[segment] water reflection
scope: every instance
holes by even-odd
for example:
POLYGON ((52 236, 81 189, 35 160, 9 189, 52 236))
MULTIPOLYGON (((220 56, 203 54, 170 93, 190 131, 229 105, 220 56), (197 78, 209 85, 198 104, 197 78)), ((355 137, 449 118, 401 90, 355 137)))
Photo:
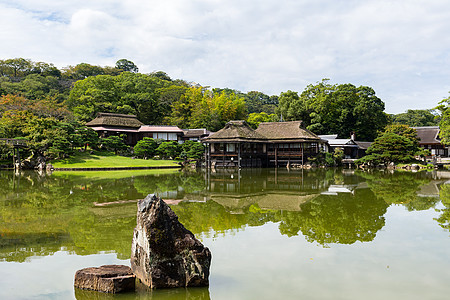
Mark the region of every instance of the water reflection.
POLYGON ((185 299, 196 300, 210 300, 210 294, 208 288, 192 288, 186 289, 182 288, 172 289, 163 289, 155 290, 149 289, 138 282, 137 283, 136 292, 123 294, 108 294, 99 292, 83 290, 79 289, 75 289, 75 298, 78 300, 118 300, 122 299, 131 300, 133 299, 146 300, 156 299, 161 300, 167 299, 174 300, 181 300, 185 299))
POLYGON ((291 237, 302 234, 308 241, 326 246, 336 243, 343 244, 372 241, 385 224, 385 214, 390 204, 403 205, 408 211, 419 211, 436 207, 441 198, 444 208, 439 210, 441 216, 435 220, 443 228, 450 229, 450 185, 444 185, 449 173, 365 172, 333 169, 329 170, 299 171, 256 169, 252 170, 226 170, 219 172, 207 172, 149 171, 135 172, 57 172, 51 175, 41 176, 33 172, 16 175, 11 172, 0 172, 0 261, 11 261, 22 262, 34 256, 46 256, 62 249, 76 254, 83 255, 105 252, 116 252, 120 259, 128 259, 133 229, 135 225, 136 201, 151 193, 156 193, 170 201, 181 222, 197 235, 206 237, 241 230, 247 226, 259 226, 269 222, 277 223, 281 234, 291 237))

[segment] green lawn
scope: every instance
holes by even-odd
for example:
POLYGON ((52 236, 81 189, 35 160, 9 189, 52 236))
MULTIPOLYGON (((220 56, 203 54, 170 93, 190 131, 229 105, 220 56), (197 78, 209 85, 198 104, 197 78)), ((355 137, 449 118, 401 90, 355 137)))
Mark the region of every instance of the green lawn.
POLYGON ((178 162, 171 160, 152 160, 134 159, 127 157, 118 156, 108 152, 101 152, 95 151, 92 155, 87 152, 77 152, 75 156, 67 159, 50 161, 55 168, 103 168, 126 167, 157 167, 178 166, 178 162))

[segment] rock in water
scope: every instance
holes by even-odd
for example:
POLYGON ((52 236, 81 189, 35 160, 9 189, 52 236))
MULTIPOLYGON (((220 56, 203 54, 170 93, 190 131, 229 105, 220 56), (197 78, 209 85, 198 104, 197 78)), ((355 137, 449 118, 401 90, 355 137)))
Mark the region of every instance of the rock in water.
POLYGON ((209 285, 209 271, 212 256, 208 248, 203 246, 199 240, 178 221, 178 217, 165 202, 153 195, 148 195, 145 199, 138 201, 137 225, 134 231, 131 258, 131 267, 134 273, 143 283, 152 288, 192 287, 209 285))
POLYGON ((132 271, 128 266, 118 265, 105 265, 100 267, 94 267, 82 269, 76 272, 74 286, 77 288, 98 291, 109 293, 116 293, 130 291, 135 289, 135 276, 132 271))

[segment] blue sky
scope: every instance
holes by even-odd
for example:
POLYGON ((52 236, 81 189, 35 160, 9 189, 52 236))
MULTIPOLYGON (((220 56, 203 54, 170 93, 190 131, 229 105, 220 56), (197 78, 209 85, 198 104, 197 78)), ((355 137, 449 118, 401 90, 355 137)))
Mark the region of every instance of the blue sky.
POLYGON ((212 87, 227 87, 245 92, 256 90, 275 96, 287 90, 302 91, 309 85, 328 77, 331 82, 370 86, 386 104, 386 113, 399 113, 411 109, 426 109, 435 107, 439 101, 450 96, 450 3, 445 0, 399 0, 395 1, 377 0, 206 0, 168 0, 164 1, 142 0, 82 0, 61 1, 49 0, 0 0, 0 59, 22 57, 55 64, 59 68, 84 62, 104 66, 114 66, 118 59, 125 58, 134 62, 144 74, 162 69, 170 76, 212 87))

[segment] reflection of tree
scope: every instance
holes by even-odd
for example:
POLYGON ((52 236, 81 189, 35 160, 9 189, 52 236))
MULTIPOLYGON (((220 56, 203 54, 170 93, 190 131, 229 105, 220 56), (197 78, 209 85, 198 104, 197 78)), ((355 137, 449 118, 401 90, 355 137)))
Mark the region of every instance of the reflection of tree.
POLYGON ((440 217, 436 219, 440 226, 445 229, 450 230, 450 184, 445 184, 440 186, 440 197, 442 204, 446 207, 443 209, 436 210, 442 213, 440 217))
POLYGON ((437 197, 420 197, 416 196, 415 199, 414 199, 409 202, 404 204, 404 205, 408 210, 409 211, 420 211, 427 210, 436 206, 440 199, 437 197))
POLYGON ((357 241, 371 241, 379 230, 384 226, 385 222, 384 215, 388 206, 386 203, 375 198, 371 192, 367 190, 357 190, 356 195, 346 194, 340 194, 337 196, 330 196, 324 195, 316 198, 306 203, 301 206, 302 212, 283 212, 281 215, 280 232, 289 236, 297 235, 300 230, 309 241, 315 241, 324 245, 330 243, 352 244, 357 241))
POLYGON ((83 255, 97 253, 101 251, 113 251, 123 258, 128 258, 130 254, 130 246, 136 215, 136 203, 110 205, 99 207, 95 206, 94 202, 101 203, 112 202, 122 200, 135 200, 144 198, 148 192, 141 188, 146 186, 150 188, 149 192, 172 190, 183 190, 192 192, 205 187, 201 174, 188 175, 177 173, 159 176, 154 174, 135 176, 131 173, 128 177, 106 179, 99 177, 82 176, 78 173, 68 174, 57 174, 50 176, 40 176, 35 172, 24 173, 19 177, 10 172, 0 172, 0 260, 22 261, 31 256, 52 254, 62 248, 83 255))
POLYGON ((373 173, 369 172, 358 172, 359 175, 366 179, 368 185, 377 198, 384 200, 387 204, 404 204, 412 201, 416 201, 417 193, 422 185, 429 183, 432 180, 424 177, 422 173, 400 172, 391 173, 387 172, 377 172, 373 173))

